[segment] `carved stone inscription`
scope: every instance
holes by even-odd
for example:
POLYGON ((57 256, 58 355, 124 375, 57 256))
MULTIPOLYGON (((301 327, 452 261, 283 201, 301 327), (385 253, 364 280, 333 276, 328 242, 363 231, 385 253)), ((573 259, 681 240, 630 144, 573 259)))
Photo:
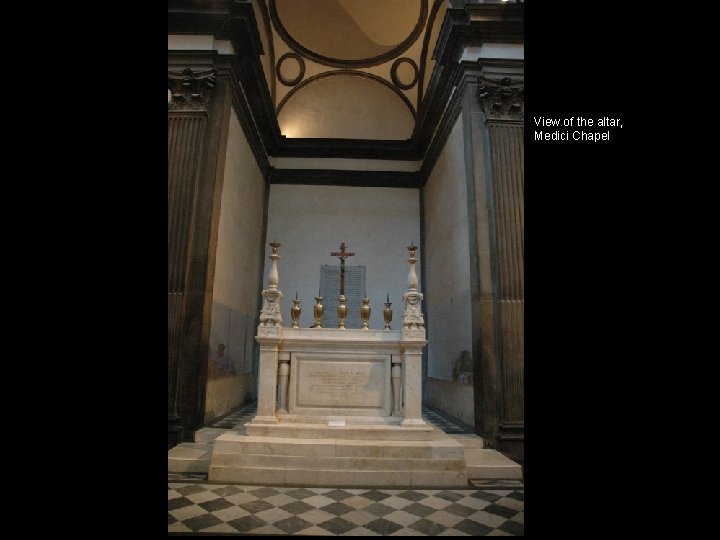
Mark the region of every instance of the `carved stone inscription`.
POLYGON ((350 407, 383 408, 384 404, 384 391, 385 363, 382 359, 358 362, 337 361, 329 360, 302 360, 298 367, 298 406, 305 407, 327 407, 331 408, 350 407))
MULTIPOLYGON (((366 295, 365 266, 345 266, 345 290, 347 313, 345 324, 346 328, 358 329, 362 327, 362 321, 360 316, 361 300, 366 295)), ((338 328, 338 322, 337 311, 340 286, 340 266, 325 265, 321 267, 320 293, 323 297, 324 311, 322 323, 324 328, 338 328)))

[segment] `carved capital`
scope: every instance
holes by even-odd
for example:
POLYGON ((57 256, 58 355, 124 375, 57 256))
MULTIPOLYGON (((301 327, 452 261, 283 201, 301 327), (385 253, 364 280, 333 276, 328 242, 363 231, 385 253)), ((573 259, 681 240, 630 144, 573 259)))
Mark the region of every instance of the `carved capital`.
POLYGON ((499 81, 490 80, 483 77, 478 77, 478 82, 477 97, 482 109, 488 120, 524 120, 524 83, 519 83, 513 84, 510 78, 506 77, 499 81))
POLYGON ((172 111, 195 110, 200 111, 208 109, 212 91, 216 83, 216 69, 212 69, 201 71, 194 71, 189 68, 179 71, 168 70, 168 89, 171 95, 169 98, 168 110, 172 111))

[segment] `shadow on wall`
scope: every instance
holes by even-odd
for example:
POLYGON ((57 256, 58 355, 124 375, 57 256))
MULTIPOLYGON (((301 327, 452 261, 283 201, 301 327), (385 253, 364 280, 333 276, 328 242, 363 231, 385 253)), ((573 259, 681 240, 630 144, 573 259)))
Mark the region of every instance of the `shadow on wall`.
POLYGON ((453 380, 445 380, 428 377, 425 398, 427 404, 436 409, 471 426, 474 426, 474 396, 471 355, 464 349, 454 363, 452 373, 453 380))

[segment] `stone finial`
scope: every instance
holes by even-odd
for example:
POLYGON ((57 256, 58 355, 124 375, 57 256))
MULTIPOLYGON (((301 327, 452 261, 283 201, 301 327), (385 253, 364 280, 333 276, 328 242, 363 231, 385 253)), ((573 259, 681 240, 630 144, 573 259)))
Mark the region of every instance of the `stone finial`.
POLYGON ((407 260, 410 265, 407 282, 409 290, 403 296, 404 307, 403 322, 403 337, 421 338, 425 339, 424 319, 421 307, 423 297, 422 293, 418 292, 419 286, 419 280, 416 272, 415 265, 418 259, 414 256, 417 248, 412 242, 407 248, 410 256, 407 260))
POLYGON ((269 257, 272 262, 268 278, 268 288, 262 291, 263 300, 263 304, 260 315, 260 326, 263 327, 271 326, 272 327, 281 325, 282 321, 280 302, 283 296, 282 292, 278 289, 279 281, 279 276, 277 266, 277 260, 281 257, 277 254, 278 248, 282 245, 276 242, 272 242, 268 244, 271 246, 272 252, 269 257))

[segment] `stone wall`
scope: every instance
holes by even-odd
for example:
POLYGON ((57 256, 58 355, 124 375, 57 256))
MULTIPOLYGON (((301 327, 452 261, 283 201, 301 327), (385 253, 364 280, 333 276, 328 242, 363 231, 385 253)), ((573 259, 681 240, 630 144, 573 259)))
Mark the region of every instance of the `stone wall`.
POLYGON ((253 388, 252 381, 254 339, 259 297, 258 284, 263 235, 264 180, 251 152, 234 111, 230 115, 230 122, 225 163, 225 172, 219 220, 208 358, 209 363, 205 418, 206 422, 247 401, 251 396, 253 388))

